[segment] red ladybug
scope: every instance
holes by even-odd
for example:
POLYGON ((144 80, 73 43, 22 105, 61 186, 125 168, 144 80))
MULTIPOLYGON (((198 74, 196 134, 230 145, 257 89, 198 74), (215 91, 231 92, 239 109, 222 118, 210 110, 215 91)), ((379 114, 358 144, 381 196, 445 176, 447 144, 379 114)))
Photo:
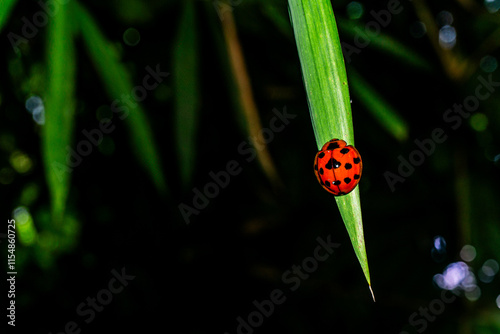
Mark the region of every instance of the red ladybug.
POLYGON ((323 145, 322 149, 316 154, 314 164, 314 172, 319 182, 324 189, 336 196, 345 195, 351 192, 359 182, 362 172, 362 162, 361 157, 357 149, 350 145, 347 145, 344 140, 332 139, 323 145))

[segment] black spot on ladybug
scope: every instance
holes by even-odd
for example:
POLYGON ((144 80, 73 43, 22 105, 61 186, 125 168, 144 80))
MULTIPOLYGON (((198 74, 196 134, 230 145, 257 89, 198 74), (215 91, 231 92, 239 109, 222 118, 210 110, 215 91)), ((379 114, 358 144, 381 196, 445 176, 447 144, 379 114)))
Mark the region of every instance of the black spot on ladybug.
POLYGON ((330 188, 330 182, 329 181, 325 181, 324 184, 326 187, 330 188))
POLYGON ((345 167, 346 170, 350 170, 352 167, 353 166, 349 163, 347 163, 346 162, 345 167))
POLYGON ((347 148, 343 148, 340 152, 340 153, 345 154, 349 153, 349 149, 347 148))
POLYGON ((361 160, 360 159, 359 157, 355 158, 354 157, 353 161, 355 164, 359 164, 361 160))
POLYGON ((319 152, 318 158, 321 159, 326 155, 324 154, 326 153, 322 152, 320 154, 319 152))
POLYGON ((339 148, 339 146, 337 142, 333 142, 329 144, 327 148, 327 150, 333 150, 339 148))
POLYGON ((344 181, 347 185, 348 184, 351 182, 351 179, 347 177, 345 179, 344 177, 344 181))
POLYGON ((331 158, 327 164, 326 163, 325 168, 330 169, 334 168, 336 169, 340 167, 341 165, 341 163, 335 159, 331 158))
POLYGON ((354 177, 355 180, 360 179, 360 175, 359 174, 355 174, 354 177))
POLYGON ((341 181, 339 180, 337 180, 332 183, 337 186, 341 184, 341 181))
POLYGON ((319 174, 322 175, 324 174, 324 172, 323 168, 320 168, 319 170, 319 174))

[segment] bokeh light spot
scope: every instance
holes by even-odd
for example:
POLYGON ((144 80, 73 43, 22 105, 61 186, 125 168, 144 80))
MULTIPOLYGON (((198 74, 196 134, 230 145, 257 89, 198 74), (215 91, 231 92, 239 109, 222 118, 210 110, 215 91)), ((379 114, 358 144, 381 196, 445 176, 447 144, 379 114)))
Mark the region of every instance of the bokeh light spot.
POLYGON ((434 237, 433 246, 431 250, 431 256, 435 262, 443 262, 446 257, 446 243, 445 239, 441 236, 438 235, 434 237))
POLYGON ((488 267, 490 268, 493 275, 496 275, 499 271, 500 267, 497 261, 493 259, 489 259, 484 263, 483 267, 488 267))
POLYGON ((25 106, 28 112, 32 114, 33 119, 37 124, 42 125, 45 123, 44 106, 43 101, 40 97, 36 96, 31 96, 26 100, 25 105, 25 106))
POLYGON ((486 56, 484 56, 480 61, 480 68, 485 72, 490 73, 494 72, 497 68, 498 66, 498 62, 496 58, 492 56, 488 55, 486 56))
POLYGON ((465 245, 461 250, 460 253, 460 257, 465 261, 470 262, 474 260, 476 256, 476 250, 474 246, 469 245, 465 245))
POLYGON ((45 123, 45 118, 44 107, 42 106, 35 108, 32 115, 33 119, 37 124, 42 125, 45 123))
POLYGON ((352 20, 356 20, 363 16, 363 5, 356 1, 352 1, 348 3, 346 8, 347 12, 347 16, 352 20))
POLYGON ((21 206, 22 207, 17 207, 17 208, 13 210, 13 217, 17 224, 21 225, 27 223, 30 218, 30 215, 25 207, 21 206))
POLYGON ((493 281, 495 275, 497 274, 499 270, 499 266, 498 262, 492 259, 490 259, 486 261, 485 262, 478 272, 479 280, 483 282, 484 283, 489 283, 493 281))
POLYGON ((446 249, 446 243, 445 239, 441 236, 440 237, 439 235, 434 238, 434 248, 439 251, 445 251, 446 249))
POLYGON ((415 38, 419 38, 423 37, 426 33, 427 32, 426 27, 424 23, 420 21, 416 21, 410 25, 410 32, 411 36, 415 38))
POLYGON ((485 0, 484 3, 485 6, 489 13, 496 13, 500 8, 500 0, 485 0))
POLYGON ((364 9, 361 3, 355 1, 351 1, 346 7, 347 15, 350 19, 359 19, 363 14, 364 9))
POLYGON ((481 132, 485 130, 487 128, 488 124, 488 117, 483 113, 474 113, 470 119, 470 124, 472 128, 476 131, 481 132))
POLYGON ((460 286, 469 273, 469 269, 466 263, 459 261, 461 262, 450 263, 452 264, 448 265, 443 274, 438 274, 434 276, 434 281, 440 288, 448 290, 452 290, 460 286))
POLYGON ((25 103, 25 108, 26 108, 28 112, 33 113, 33 111, 37 108, 41 106, 43 106, 43 102, 41 98, 38 96, 32 96, 28 98, 25 103))
POLYGON ((495 166, 500 168, 500 154, 498 154, 494 156, 493 161, 493 162, 495 166))
POLYGON ((128 28, 123 34, 123 40, 126 45, 131 46, 136 46, 140 41, 140 34, 138 30, 134 28, 128 28))
POLYGON ((31 170, 33 164, 31 159, 24 153, 20 151, 16 151, 11 154, 10 159, 11 166, 19 173, 21 174, 26 173, 31 170))
POLYGON ((464 278, 461 283, 461 287, 466 291, 473 291, 477 286, 476 282, 476 278, 473 272, 468 268, 468 270, 465 277, 464 278))
POLYGON ((474 286, 474 288, 470 290, 466 290, 465 293, 465 297, 470 301, 476 301, 480 298, 481 294, 481 290, 478 286, 474 286))
POLYGON ((457 36, 455 28, 449 25, 444 25, 439 31, 439 42, 442 48, 447 49, 452 49, 455 45, 457 36))
POLYGON ((13 212, 13 217, 16 222, 17 237, 22 244, 27 246, 33 244, 37 237, 37 233, 34 226, 32 217, 27 208, 23 206, 15 208, 13 212))
POLYGON ((453 15, 448 11, 442 10, 444 11, 439 12, 437 16, 437 20, 439 25, 442 26, 451 25, 453 22, 453 15))

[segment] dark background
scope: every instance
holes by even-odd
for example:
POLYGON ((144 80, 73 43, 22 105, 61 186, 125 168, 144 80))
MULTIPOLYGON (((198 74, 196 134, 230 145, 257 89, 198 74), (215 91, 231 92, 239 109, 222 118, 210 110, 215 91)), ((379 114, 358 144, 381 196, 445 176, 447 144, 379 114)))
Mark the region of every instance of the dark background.
MULTIPOLYGON (((30 95, 43 96, 46 34, 43 28, 18 54, 14 52, 7 37, 9 31, 20 32, 24 17, 29 18, 41 8, 37 2, 24 1, 17 3, 1 32, 0 85, 0 148, 1 216, 4 224, 21 205, 30 215, 35 231, 34 242, 16 242, 16 331, 63 333, 67 323, 74 321, 82 332, 162 331, 180 333, 394 333, 500 333, 500 292, 497 274, 481 281, 485 261, 500 258, 500 139, 498 133, 500 127, 498 86, 456 130, 442 118, 447 110, 475 93, 479 77, 500 81, 497 71, 499 15, 480 1, 411 2, 401 1, 402 11, 347 63, 347 74, 354 70, 396 111, 407 126, 407 138, 396 139, 375 116, 358 95, 351 93, 356 146, 364 159, 363 177, 359 185, 366 245, 373 290, 378 301, 374 303, 333 198, 319 187, 311 169, 316 148, 296 50, 285 1, 246 0, 222 2, 234 17, 263 129, 268 127, 276 109, 297 116, 267 144, 284 186, 277 190, 258 163, 237 149, 244 142, 250 142, 242 113, 237 110, 238 100, 218 13, 220 2, 195 1, 198 62, 197 81, 199 88, 194 172, 186 183, 181 181, 174 126, 176 89, 173 56, 184 2, 178 1, 136 1, 85 2, 106 38, 116 46, 136 85, 141 83, 147 66, 157 66, 171 74, 142 103, 160 154, 168 189, 167 195, 160 194, 130 146, 128 128, 115 116, 116 129, 72 173, 63 235, 53 233, 47 184, 41 150, 41 129, 24 106, 30 95), (439 29, 442 10, 451 13, 458 38, 450 53, 465 64, 466 74, 446 68, 439 55, 445 52, 433 47, 431 31, 417 38, 410 31, 423 18, 415 8, 424 5, 439 29), (237 161, 241 169, 187 225, 178 208, 181 203, 193 206, 194 189, 202 190, 212 180, 209 173, 223 171, 231 160, 237 161), (441 289, 432 278, 454 263, 465 260, 459 255, 464 245, 472 245, 478 255, 467 263, 476 288, 459 284, 450 292, 441 289), (428 141, 437 127, 444 130, 446 137, 392 192, 384 173, 397 173, 402 159, 407 160, 419 149, 414 140, 428 141), (298 288, 282 276, 314 255, 318 237, 341 245, 306 278, 294 280, 298 288), (382 35, 409 48, 425 63, 421 67, 387 49, 375 46, 382 35), (106 303, 93 319, 76 311, 80 304, 98 296, 106 303), (123 32, 132 27, 140 33, 140 43, 132 47, 124 41, 123 32), (108 293, 110 286, 120 289, 112 270, 131 276, 119 293, 108 293), (277 289, 284 294, 280 304, 265 303, 277 289), (257 316, 254 300, 268 307, 268 316, 257 316), (258 325, 239 329, 240 318, 258 325), (25 164, 15 164, 20 154, 25 164)), ((80 39, 77 44, 77 108, 73 136, 74 144, 83 139, 82 131, 98 127, 96 111, 114 101, 106 93, 80 39)), ((336 2, 332 5, 338 22, 350 20, 362 29, 374 19, 369 12, 388 8, 384 1, 336 2), (359 19, 351 10, 362 7, 359 19)), ((353 45, 357 30, 342 29, 339 23, 340 40, 353 45)), ((7 259, 7 239, 2 239, 2 259, 7 259)), ((500 7, 496 0, 489 6, 500 7)))

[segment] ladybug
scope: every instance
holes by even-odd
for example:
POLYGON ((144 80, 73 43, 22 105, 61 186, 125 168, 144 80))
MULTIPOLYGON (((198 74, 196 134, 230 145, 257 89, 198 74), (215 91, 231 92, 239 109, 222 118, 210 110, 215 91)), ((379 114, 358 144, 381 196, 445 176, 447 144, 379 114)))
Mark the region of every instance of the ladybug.
POLYGON ((359 152, 351 145, 347 145, 344 140, 336 139, 332 139, 323 145, 322 149, 316 154, 314 162, 314 172, 319 182, 324 189, 336 196, 345 195, 349 193, 356 187, 360 180, 362 172, 362 161, 359 152))

